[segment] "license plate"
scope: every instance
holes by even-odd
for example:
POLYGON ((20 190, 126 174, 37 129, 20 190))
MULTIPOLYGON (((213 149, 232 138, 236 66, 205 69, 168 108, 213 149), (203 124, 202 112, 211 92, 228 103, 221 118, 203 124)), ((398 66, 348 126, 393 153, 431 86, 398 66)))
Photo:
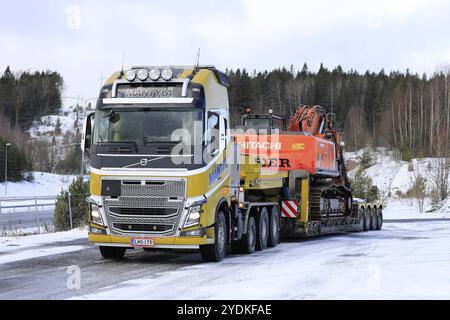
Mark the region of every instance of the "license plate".
POLYGON ((149 247, 154 246, 154 239, 148 238, 134 238, 131 240, 131 244, 136 247, 149 247))

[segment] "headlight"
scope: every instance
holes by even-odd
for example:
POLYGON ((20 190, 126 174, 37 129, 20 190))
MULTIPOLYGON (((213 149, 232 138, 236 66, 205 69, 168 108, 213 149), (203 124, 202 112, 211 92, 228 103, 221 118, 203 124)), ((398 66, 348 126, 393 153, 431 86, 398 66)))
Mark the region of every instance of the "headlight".
POLYGON ((99 206, 94 204, 91 204, 91 213, 90 211, 91 218, 91 222, 93 222, 99 225, 103 225, 103 221, 99 206))
POLYGON ((201 206, 199 205, 195 205, 197 206, 192 206, 189 210, 189 214, 184 227, 187 228, 195 226, 199 224, 200 222, 201 210, 201 206))
POLYGON ((161 74, 161 76, 164 80, 168 81, 172 79, 173 75, 173 71, 170 69, 164 69, 161 74))
POLYGON ((126 72, 126 79, 131 82, 132 80, 133 82, 136 78, 136 71, 134 70, 130 70, 126 72))
POLYGON ((158 69, 152 69, 152 71, 151 69, 149 73, 150 79, 152 79, 154 81, 158 80, 160 78, 161 74, 160 70, 158 69))
POLYGON ((147 79, 149 75, 149 74, 148 70, 144 69, 140 69, 137 73, 137 76, 139 80, 143 81, 147 80, 147 79))

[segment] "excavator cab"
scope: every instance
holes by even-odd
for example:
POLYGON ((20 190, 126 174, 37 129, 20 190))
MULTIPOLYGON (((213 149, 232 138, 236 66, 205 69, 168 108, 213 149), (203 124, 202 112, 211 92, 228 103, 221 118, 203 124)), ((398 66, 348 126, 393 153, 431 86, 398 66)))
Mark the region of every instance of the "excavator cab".
POLYGON ((246 114, 242 116, 242 123, 241 128, 245 130, 252 129, 259 131, 260 130, 266 130, 271 131, 273 130, 286 131, 286 121, 280 116, 274 115, 271 109, 268 114, 252 114, 250 109, 247 109, 246 114))

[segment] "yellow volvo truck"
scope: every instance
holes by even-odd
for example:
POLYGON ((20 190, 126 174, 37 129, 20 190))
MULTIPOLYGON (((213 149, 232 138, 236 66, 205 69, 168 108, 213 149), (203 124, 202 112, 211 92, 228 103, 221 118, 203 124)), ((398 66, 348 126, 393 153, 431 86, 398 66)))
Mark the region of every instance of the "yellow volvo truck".
MULTIPOLYGON (((312 236, 326 233, 326 228, 317 229, 310 210, 309 175, 304 172, 283 172, 265 171, 257 157, 241 155, 239 147, 230 133, 229 122, 228 76, 212 66, 185 67, 181 66, 158 67, 142 66, 113 74, 104 84, 94 113, 88 115, 84 125, 82 148, 90 167, 89 228, 89 240, 98 246, 103 257, 109 259, 121 259, 128 249, 166 249, 199 250, 205 262, 221 261, 229 250, 250 254, 279 244, 281 227, 285 225, 290 232, 312 236), (289 204, 293 215, 283 215, 282 207, 289 204)), ((353 210, 348 210, 340 225, 328 231, 361 231, 377 228, 376 216, 381 217, 381 207, 377 205, 355 204, 353 210)))

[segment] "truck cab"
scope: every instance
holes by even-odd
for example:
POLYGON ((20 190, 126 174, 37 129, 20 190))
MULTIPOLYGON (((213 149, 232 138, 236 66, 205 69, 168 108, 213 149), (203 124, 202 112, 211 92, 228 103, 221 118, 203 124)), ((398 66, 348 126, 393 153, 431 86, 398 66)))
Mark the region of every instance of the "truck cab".
POLYGON ((205 260, 218 260, 222 258, 226 235, 218 234, 216 226, 218 213, 227 213, 232 205, 231 168, 229 161, 230 151, 228 85, 228 76, 212 66, 184 67, 171 66, 166 67, 144 66, 114 73, 102 88, 95 112, 87 117, 84 128, 82 146, 85 158, 89 160, 90 184, 89 240, 98 246, 104 258, 122 258, 127 249, 200 249, 205 260))

